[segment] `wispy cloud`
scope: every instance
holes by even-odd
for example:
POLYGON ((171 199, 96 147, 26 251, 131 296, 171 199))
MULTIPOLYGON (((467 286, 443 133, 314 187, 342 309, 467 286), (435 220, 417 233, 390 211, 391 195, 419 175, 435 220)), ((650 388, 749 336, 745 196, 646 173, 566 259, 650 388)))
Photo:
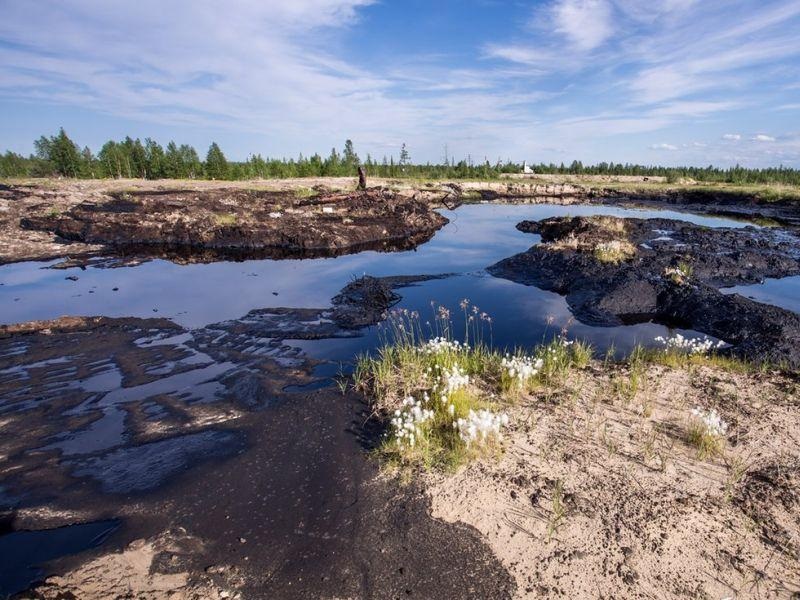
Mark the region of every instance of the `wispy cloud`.
POLYGON ((561 161, 565 154, 585 160, 643 160, 640 152, 668 150, 673 160, 735 162, 739 160, 800 162, 800 148, 783 123, 800 104, 800 54, 800 2, 793 0, 549 0, 526 12, 496 11, 494 28, 472 18, 469 0, 458 10, 433 2, 428 11, 442 11, 475 36, 470 45, 439 32, 410 31, 402 53, 381 53, 381 35, 373 35, 378 12, 408 11, 407 5, 389 0, 233 0, 224 10, 213 0, 141 0, 135 4, 99 3, 89 0, 4 1, 0 21, 0 100, 4 107, 36 106, 45 118, 50 107, 71 108, 135 122, 167 127, 263 140, 238 150, 283 154, 321 150, 352 136, 361 152, 391 153, 404 141, 411 143, 415 159, 437 160, 445 143, 462 155, 561 161))
POLYGON ((590 50, 597 47, 605 41, 613 34, 612 15, 612 6, 605 0, 562 0, 553 6, 553 17, 556 32, 563 34, 578 50, 590 50))

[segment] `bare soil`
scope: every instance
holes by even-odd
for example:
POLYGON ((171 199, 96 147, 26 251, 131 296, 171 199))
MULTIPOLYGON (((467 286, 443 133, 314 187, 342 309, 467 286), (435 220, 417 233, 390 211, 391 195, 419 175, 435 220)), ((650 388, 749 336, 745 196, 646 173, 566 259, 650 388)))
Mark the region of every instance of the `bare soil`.
POLYGON ((647 372, 644 387, 632 397, 618 394, 618 383, 629 377, 624 367, 605 368, 597 362, 556 389, 530 395, 511 410, 512 424, 502 460, 475 463, 453 475, 427 475, 427 487, 435 517, 476 527, 517 582, 516 598, 797 598, 800 593, 800 494, 797 456, 800 449, 800 391, 797 380, 772 374, 744 375, 709 368, 673 369, 653 365, 647 372), (687 421, 692 407, 716 408, 730 425, 723 455, 702 459, 687 440, 687 421))

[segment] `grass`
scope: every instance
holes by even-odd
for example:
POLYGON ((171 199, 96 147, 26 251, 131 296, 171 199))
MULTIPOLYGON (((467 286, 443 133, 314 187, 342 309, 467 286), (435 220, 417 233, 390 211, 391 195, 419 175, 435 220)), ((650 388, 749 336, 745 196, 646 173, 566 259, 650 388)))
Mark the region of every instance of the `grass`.
POLYGON ((300 186, 293 189, 292 193, 296 198, 300 199, 304 199, 313 197, 318 195, 317 191, 311 188, 303 186, 300 186))
POLYGON ((237 221, 237 216, 234 214, 216 214, 215 217, 216 223, 221 226, 228 226, 235 225, 237 221))
POLYGON ((681 261, 674 267, 666 268, 665 275, 669 277, 674 284, 678 285, 683 285, 689 282, 692 278, 694 274, 694 269, 690 262, 685 261, 681 261))
POLYGON ((596 245, 593 251, 594 257, 599 261, 605 263, 617 264, 630 259, 636 254, 636 248, 628 240, 615 240, 607 242, 602 242, 596 245))
POLYGON ((376 412, 387 425, 387 432, 377 451, 387 463, 399 466, 416 466, 426 469, 451 470, 477 457, 497 454, 502 448, 502 427, 506 425, 503 409, 516 403, 521 395, 543 390, 564 381, 573 370, 585 368, 591 360, 592 350, 587 343, 567 341, 563 336, 535 348, 528 354, 519 349, 509 354, 489 346, 482 331, 491 321, 486 317, 480 326, 475 324, 475 313, 465 300, 462 307, 466 321, 467 334, 464 343, 452 339, 453 324, 448 311, 440 308, 427 334, 418 314, 394 310, 383 326, 384 343, 374 356, 363 355, 358 358, 353 375, 354 388, 368 396, 376 412), (528 369, 518 369, 518 365, 529 365, 528 369))
POLYGON ((693 418, 687 428, 687 439, 690 445, 697 449, 698 458, 702 460, 707 458, 711 458, 722 454, 725 447, 725 437, 712 432, 702 421, 693 418))
POLYGON ((551 514, 548 523, 547 531, 548 539, 551 539, 561 525, 566 515, 566 508, 564 502, 563 484, 561 480, 557 480, 553 485, 551 505, 551 514))

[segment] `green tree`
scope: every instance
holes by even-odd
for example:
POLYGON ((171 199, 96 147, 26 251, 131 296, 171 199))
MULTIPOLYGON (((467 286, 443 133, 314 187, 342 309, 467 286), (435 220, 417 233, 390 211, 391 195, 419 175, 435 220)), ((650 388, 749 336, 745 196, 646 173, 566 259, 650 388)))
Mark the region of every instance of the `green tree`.
POLYGON ((163 148, 156 142, 150 138, 146 138, 144 147, 145 153, 146 176, 150 179, 160 179, 165 177, 166 170, 165 155, 163 148))
POLYGON ((182 144, 179 149, 184 170, 180 177, 193 179, 202 175, 203 165, 200 160, 197 151, 191 146, 186 144, 182 144))
POLYGON ((400 155, 399 160, 399 166, 404 167, 410 165, 411 159, 405 143, 403 143, 401 147, 400 155))
POLYGON ((354 149, 353 143, 350 139, 346 140, 343 152, 343 161, 345 169, 345 174, 350 175, 356 167, 360 164, 360 160, 354 149))
POLYGON ((227 160, 219 147, 214 141, 209 148, 206 158, 205 167, 206 176, 212 179, 226 179, 228 175, 229 167, 227 160))
POLYGON ((185 177, 185 169, 183 163, 183 158, 179 150, 177 145, 174 141, 170 141, 167 146, 163 162, 164 176, 168 178, 176 179, 185 177))
POLYGON ((33 143, 38 157, 51 164, 54 172, 59 175, 69 177, 78 177, 82 170, 82 156, 79 147, 68 137, 63 128, 60 128, 58 135, 48 138, 44 136, 33 143))

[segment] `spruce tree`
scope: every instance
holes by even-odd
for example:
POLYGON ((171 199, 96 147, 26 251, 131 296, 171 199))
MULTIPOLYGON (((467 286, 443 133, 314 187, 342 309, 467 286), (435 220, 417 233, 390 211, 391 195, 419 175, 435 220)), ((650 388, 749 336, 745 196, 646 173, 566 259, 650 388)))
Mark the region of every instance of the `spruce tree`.
POLYGON ((213 179, 226 179, 228 175, 229 169, 228 163, 224 155, 218 145, 214 141, 209 148, 206 159, 205 166, 206 177, 213 179))

